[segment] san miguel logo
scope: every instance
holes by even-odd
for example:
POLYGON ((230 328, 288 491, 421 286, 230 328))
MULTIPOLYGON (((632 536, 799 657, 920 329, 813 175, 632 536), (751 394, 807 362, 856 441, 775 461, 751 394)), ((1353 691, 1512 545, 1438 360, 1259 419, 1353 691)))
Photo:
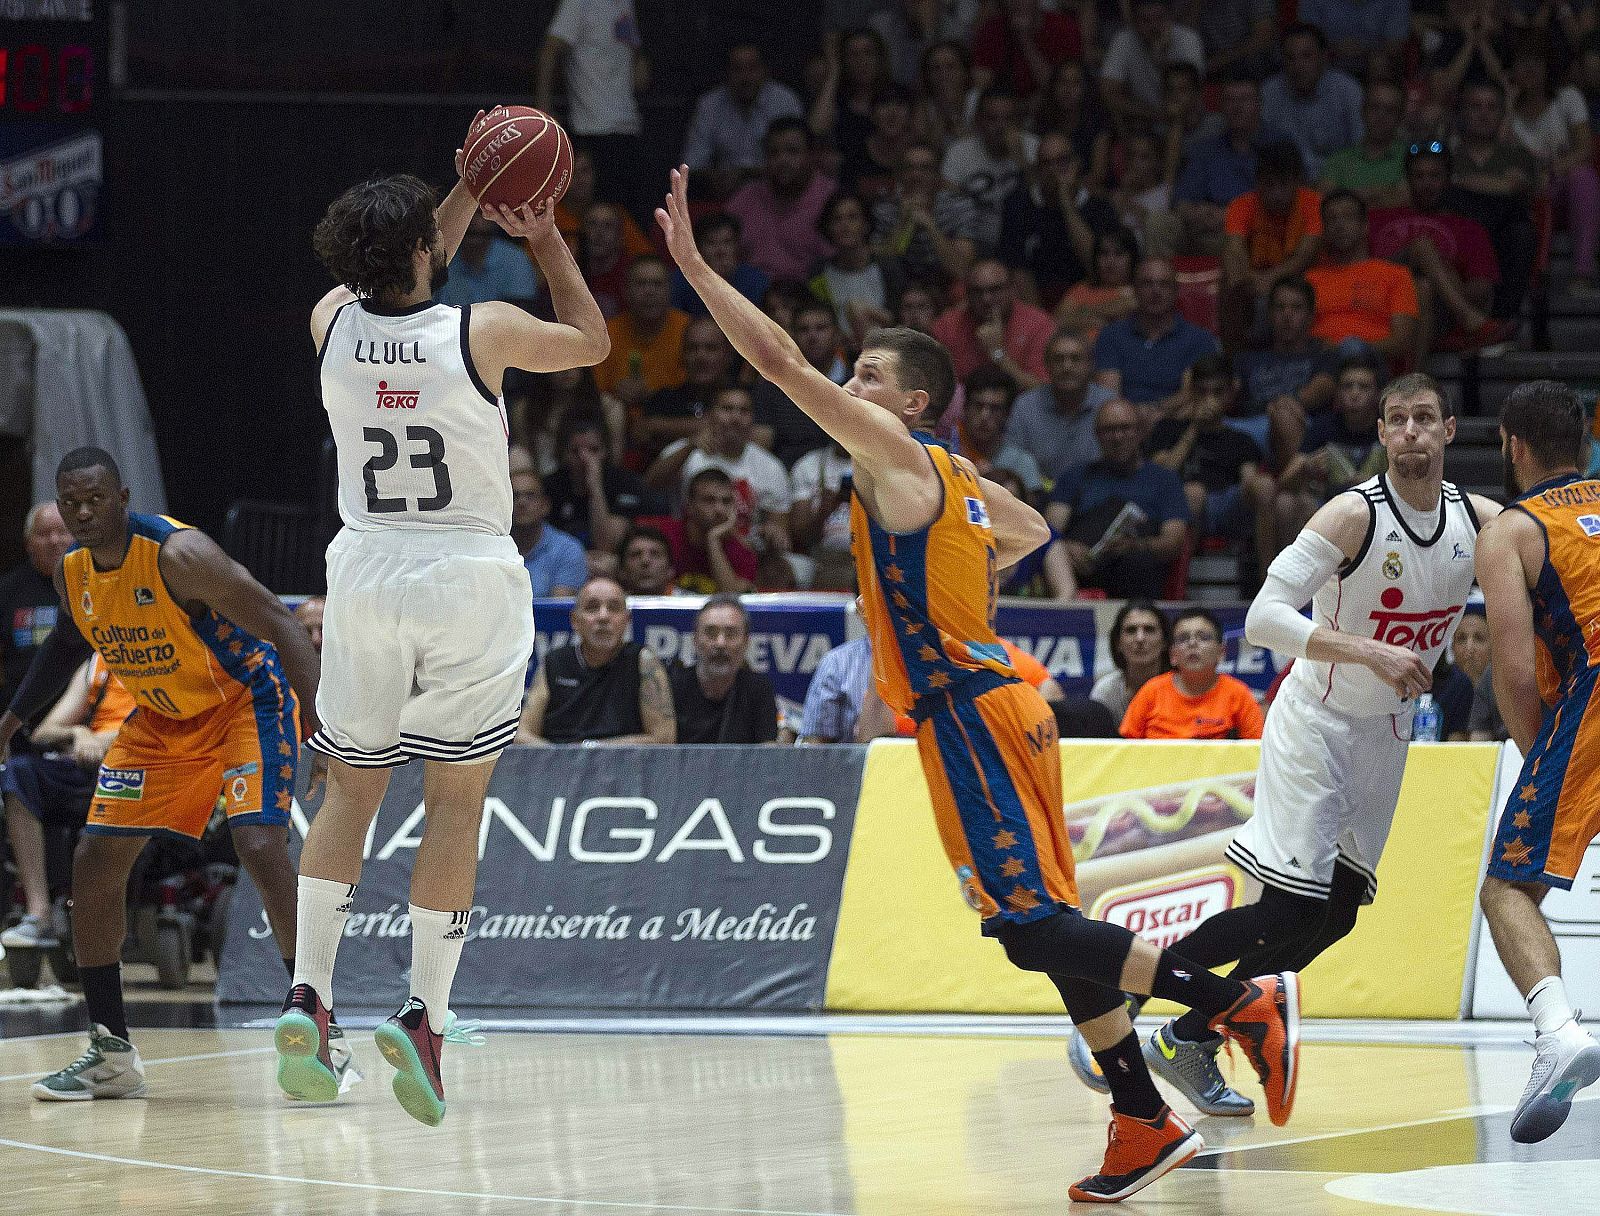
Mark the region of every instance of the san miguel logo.
POLYGON ((378 409, 383 410, 401 409, 412 410, 417 408, 420 390, 390 389, 387 382, 379 380, 376 393, 378 409))
POLYGON ((1408 613, 1399 611, 1404 601, 1404 594, 1399 587, 1388 587, 1379 597, 1384 610, 1371 612, 1370 618, 1375 624, 1374 639, 1401 647, 1424 651, 1436 649, 1443 645, 1451 623, 1462 608, 1462 604, 1426 612, 1408 613))

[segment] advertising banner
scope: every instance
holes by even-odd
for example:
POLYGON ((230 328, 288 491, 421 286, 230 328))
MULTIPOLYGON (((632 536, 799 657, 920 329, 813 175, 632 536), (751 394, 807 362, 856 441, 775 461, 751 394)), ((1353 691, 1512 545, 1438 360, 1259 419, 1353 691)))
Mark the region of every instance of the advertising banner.
MULTIPOLYGON (((461 1007, 813 1010, 821 1007, 866 749, 854 747, 796 749, 688 746, 648 748, 514 748, 502 758, 491 783, 478 840, 480 860, 476 898, 452 1002, 461 1007)), ((337 959, 337 990, 342 1004, 384 1006, 404 1000, 411 954, 407 885, 423 830, 422 765, 398 768, 366 844, 362 878, 337 959)), ((255 889, 243 874, 232 906, 216 995, 223 1002, 278 1003, 287 979, 255 889)))

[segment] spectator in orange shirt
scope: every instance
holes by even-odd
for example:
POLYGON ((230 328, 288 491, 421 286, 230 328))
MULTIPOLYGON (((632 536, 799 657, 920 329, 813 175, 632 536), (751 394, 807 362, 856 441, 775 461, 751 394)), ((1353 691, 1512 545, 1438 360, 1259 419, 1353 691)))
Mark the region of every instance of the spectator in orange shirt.
POLYGON ((602 393, 614 393, 630 410, 639 411, 646 397, 660 389, 682 385, 686 377, 681 355, 683 336, 689 321, 687 314, 671 306, 668 265, 661 257, 651 254, 635 259, 627 271, 625 293, 626 309, 608 321, 611 349, 607 359, 595 368, 595 380, 602 393))
POLYGON ((1222 628, 1215 616, 1205 609, 1192 608, 1181 611, 1173 621, 1172 671, 1149 679, 1136 693, 1123 719, 1120 734, 1129 739, 1260 739, 1265 717, 1248 687, 1236 678, 1217 671, 1223 652, 1222 628))
POLYGON ((1324 261, 1305 274, 1315 291, 1316 309, 1311 335, 1337 346, 1340 357, 1376 356, 1392 365, 1411 361, 1418 354, 1419 312, 1416 288, 1409 269, 1368 255, 1367 206, 1354 192, 1336 189, 1322 200, 1324 261))
POLYGON ((1305 185, 1304 162, 1298 147, 1288 140, 1265 144, 1258 152, 1257 187, 1230 202, 1224 214, 1223 291, 1222 336, 1230 350, 1242 345, 1254 316, 1263 315, 1265 304, 1274 283, 1283 278, 1297 278, 1309 269, 1319 253, 1322 224, 1318 194, 1305 185))

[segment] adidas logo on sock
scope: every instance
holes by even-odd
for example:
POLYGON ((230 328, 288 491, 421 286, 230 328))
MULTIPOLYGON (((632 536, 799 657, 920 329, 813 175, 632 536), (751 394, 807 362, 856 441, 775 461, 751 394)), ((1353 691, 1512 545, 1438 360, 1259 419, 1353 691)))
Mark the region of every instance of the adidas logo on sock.
POLYGON ((340 913, 350 913, 353 909, 353 901, 348 901, 336 907, 336 911, 340 913))
POLYGON ((444 935, 443 940, 465 939, 465 930, 461 928, 456 928, 451 930, 444 935))

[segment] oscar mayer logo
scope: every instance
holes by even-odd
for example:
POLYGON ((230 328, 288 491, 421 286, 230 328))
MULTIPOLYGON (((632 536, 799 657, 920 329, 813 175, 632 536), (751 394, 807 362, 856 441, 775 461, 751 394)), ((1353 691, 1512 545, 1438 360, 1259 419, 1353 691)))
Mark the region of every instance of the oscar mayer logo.
POLYGON ((1240 888, 1237 872, 1228 865, 1215 865, 1112 889, 1102 894, 1095 902, 1091 911, 1091 917, 1122 926, 1160 948, 1166 948, 1185 936, 1210 916, 1232 907, 1240 888))
POLYGON ((1401 647, 1424 651, 1435 649, 1442 646, 1450 625, 1463 606, 1459 604, 1445 609, 1413 613, 1399 612, 1404 600, 1404 594, 1399 587, 1387 587, 1380 595, 1382 610, 1371 612, 1370 617, 1375 626, 1373 637, 1377 640, 1401 647))

